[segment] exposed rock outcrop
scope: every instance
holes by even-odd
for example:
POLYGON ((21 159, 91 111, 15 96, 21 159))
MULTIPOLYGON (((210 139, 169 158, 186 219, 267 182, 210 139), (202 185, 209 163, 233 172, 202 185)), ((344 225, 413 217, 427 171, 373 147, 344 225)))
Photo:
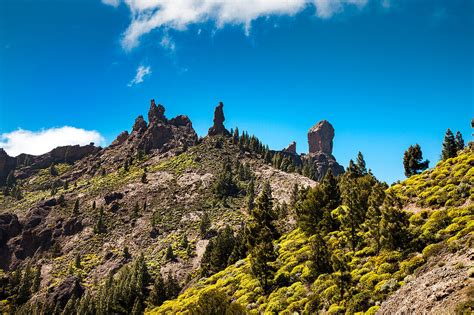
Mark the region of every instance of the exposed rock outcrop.
POLYGON ((1 148, 0 149, 0 186, 5 184, 6 179, 10 171, 14 170, 17 164, 17 162, 15 158, 11 157, 1 148))
POLYGON ((339 164, 337 162, 335 158, 332 154, 333 146, 333 139, 335 134, 333 126, 326 120, 322 120, 312 127, 308 132, 308 139, 309 153, 302 158, 305 159, 309 162, 312 167, 315 174, 315 178, 319 181, 323 179, 328 170, 331 169, 333 174, 336 176, 344 172, 344 168, 339 164))
POLYGON ((296 142, 294 141, 291 143, 284 149, 281 151, 288 153, 297 155, 295 154, 297 154, 296 149, 296 142))
POLYGON ((148 115, 149 122, 148 126, 141 115, 136 119, 130 139, 133 147, 146 151, 157 150, 160 152, 165 152, 184 145, 191 146, 197 141, 197 135, 189 118, 183 114, 169 120, 164 116, 165 109, 161 104, 157 105, 152 99, 148 115))
POLYGON ((333 146, 333 139, 335 134, 333 126, 326 120, 322 120, 315 125, 309 130, 308 135, 309 153, 321 153, 332 154, 333 146))
POLYGON ((132 132, 137 132, 141 133, 145 131, 147 128, 147 124, 144 119, 142 115, 139 115, 136 119, 132 129, 134 131, 132 132))
POLYGON ((84 292, 84 289, 80 283, 80 279, 76 276, 69 276, 60 284, 54 288, 52 293, 48 295, 48 299, 46 303, 50 309, 54 309, 55 305, 58 304, 62 309, 69 300, 69 299, 73 297, 77 299, 81 297, 84 292))
POLYGON ((122 131, 117 137, 111 144, 112 147, 115 146, 121 145, 123 143, 128 139, 129 135, 128 131, 122 131))
POLYGON ((219 102, 218 106, 216 106, 214 113, 213 125, 210 129, 209 127, 208 136, 223 135, 228 136, 230 135, 229 131, 225 128, 223 123, 225 120, 225 118, 223 110, 223 103, 219 102))

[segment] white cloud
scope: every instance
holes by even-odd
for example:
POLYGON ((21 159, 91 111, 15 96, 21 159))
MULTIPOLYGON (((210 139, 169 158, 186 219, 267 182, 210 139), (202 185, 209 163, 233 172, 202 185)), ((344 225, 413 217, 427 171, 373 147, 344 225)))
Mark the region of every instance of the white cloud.
POLYGON ((115 8, 119 6, 120 4, 120 0, 101 0, 103 4, 109 5, 115 7, 115 8))
POLYGON ((130 87, 134 85, 139 84, 143 82, 145 77, 151 75, 151 69, 148 65, 147 67, 140 65, 137 69, 135 77, 132 79, 128 85, 130 87))
POLYGON ((0 147, 4 149, 10 156, 16 156, 22 153, 26 153, 36 155, 44 154, 59 146, 72 145, 85 145, 93 142, 97 145, 104 145, 104 139, 99 132, 92 130, 86 130, 68 126, 46 129, 38 131, 32 131, 20 129, 9 133, 4 133, 0 135, 0 147))
POLYGON ((174 40, 168 35, 170 34, 165 33, 162 38, 160 45, 167 50, 174 52, 176 48, 176 46, 174 40))
POLYGON ((250 31, 252 21, 262 17, 266 17, 274 15, 294 15, 309 7, 314 8, 317 16, 321 18, 328 18, 342 11, 346 5, 361 7, 365 6, 369 0, 123 0, 131 12, 131 22, 123 35, 121 44, 124 49, 130 50, 137 46, 141 37, 155 29, 162 28, 180 30, 185 30, 189 24, 197 24, 212 21, 219 29, 227 24, 243 25, 246 33, 250 31))

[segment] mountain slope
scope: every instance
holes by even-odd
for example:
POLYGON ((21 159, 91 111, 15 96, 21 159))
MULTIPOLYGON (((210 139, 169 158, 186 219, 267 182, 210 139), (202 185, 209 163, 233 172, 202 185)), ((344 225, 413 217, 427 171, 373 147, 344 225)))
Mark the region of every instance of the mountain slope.
MULTIPOLYGON (((214 292, 214 303, 228 304, 232 302, 244 306, 246 311, 252 313, 310 313, 322 311, 332 314, 360 312, 390 314, 416 311, 417 313, 438 312, 451 313, 472 307, 473 276, 472 263, 474 256, 472 245, 474 209, 472 194, 465 195, 461 193, 455 196, 458 207, 447 206, 441 209, 429 209, 407 213, 410 223, 409 230, 414 236, 413 243, 426 244, 418 250, 386 251, 376 254, 366 247, 354 253, 346 252, 349 262, 350 294, 341 297, 339 284, 341 274, 337 272, 314 274, 311 264, 311 240, 299 228, 281 237, 275 244, 278 254, 277 260, 270 264, 276 268, 273 291, 267 295, 251 271, 248 258, 240 261, 224 270, 192 286, 175 300, 166 302, 159 308, 149 309, 152 314, 174 314, 199 313, 209 302, 209 292, 214 292), (219 298, 218 292, 226 294, 219 298)), ((441 162, 433 169, 411 178, 389 189, 406 201, 405 207, 409 212, 412 208, 413 192, 424 178, 435 178, 427 183, 437 191, 446 189, 446 185, 454 185, 463 190, 465 185, 472 190, 474 158, 472 151, 467 150, 456 158, 441 162), (458 170, 440 180, 438 173, 444 174, 448 170, 458 170)), ((420 192, 416 200, 422 204, 433 199, 429 196, 420 192)), ((337 239, 337 235, 325 236, 329 241, 337 239)), ((436 206, 444 206, 442 199, 436 206)))
MULTIPOLYGON (((25 278, 27 268, 38 270, 40 282, 30 301, 42 303, 45 298, 52 307, 60 301, 60 308, 64 307, 72 293, 64 292, 63 283, 77 283, 79 296, 85 291, 96 292, 107 277, 129 265, 143 254, 150 277, 173 275, 181 285, 185 285, 199 274, 200 262, 210 237, 227 225, 237 234, 246 218, 246 191, 251 175, 254 179, 257 194, 266 180, 273 187, 275 199, 282 204, 289 203, 294 185, 313 187, 316 182, 299 174, 283 172, 268 165, 263 158, 264 152, 255 150, 256 138, 248 138, 236 143, 234 137, 218 134, 198 140, 190 123, 184 115, 168 120, 164 115, 164 108, 151 102, 148 126, 141 116, 136 120, 131 133, 124 132, 106 149, 97 148, 78 159, 66 158, 71 149, 65 147, 58 156, 49 154, 28 158, 29 163, 19 160, 14 172, 15 183, 5 188, 0 196, 0 250, 1 286, 5 292, 0 296, 0 310, 11 310, 18 298, 17 285, 12 280, 15 275, 25 278), (230 195, 222 198, 216 195, 215 186, 223 172, 224 164, 232 167, 231 174, 237 189, 230 195), (200 224, 206 214, 210 219, 207 235, 201 235, 200 224), (170 247, 174 256, 171 260, 166 254, 170 247), (17 189, 21 191, 19 197, 13 193, 17 189), (187 245, 183 247, 182 242, 185 237, 187 245)), ((295 226, 293 220, 280 225, 285 232, 295 226)))

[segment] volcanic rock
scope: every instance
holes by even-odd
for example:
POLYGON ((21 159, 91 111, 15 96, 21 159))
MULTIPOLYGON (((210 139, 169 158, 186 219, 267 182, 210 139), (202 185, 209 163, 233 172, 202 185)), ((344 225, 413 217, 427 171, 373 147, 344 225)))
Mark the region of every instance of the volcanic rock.
POLYGON ((47 305, 50 309, 54 309, 55 305, 59 304, 62 309, 72 297, 76 298, 80 298, 84 292, 84 289, 80 283, 80 279, 76 276, 69 276, 60 284, 54 288, 52 293, 48 295, 47 305))
POLYGON ((297 154, 296 149, 296 142, 294 141, 288 145, 288 147, 282 150, 284 152, 294 154, 296 155, 297 154))
POLYGON ((129 135, 128 131, 122 131, 117 137, 111 144, 111 146, 116 146, 120 145, 126 141, 128 139, 129 135))
POLYGON ((229 131, 225 128, 223 123, 225 120, 223 109, 223 103, 219 101, 219 105, 215 108, 214 114, 213 125, 210 129, 209 127, 208 136, 223 135, 228 136, 230 135, 229 131))
POLYGON ((315 125, 309 130, 308 135, 309 153, 316 153, 320 152, 328 154, 332 154, 334 133, 334 129, 332 125, 326 120, 322 120, 315 125))
POLYGON ((134 132, 138 132, 140 133, 144 132, 147 128, 147 124, 144 119, 142 115, 141 115, 136 118, 136 119, 132 129, 133 129, 134 132))
POLYGON ((164 114, 165 110, 165 109, 161 104, 157 105, 156 106, 155 102, 153 98, 150 103, 150 108, 148 114, 148 121, 151 126, 151 124, 162 123, 166 123, 167 120, 164 114))
POLYGON ((1 148, 0 149, 0 186, 5 184, 6 180, 7 177, 10 172, 10 171, 14 170, 17 164, 17 162, 15 158, 11 157, 1 148))

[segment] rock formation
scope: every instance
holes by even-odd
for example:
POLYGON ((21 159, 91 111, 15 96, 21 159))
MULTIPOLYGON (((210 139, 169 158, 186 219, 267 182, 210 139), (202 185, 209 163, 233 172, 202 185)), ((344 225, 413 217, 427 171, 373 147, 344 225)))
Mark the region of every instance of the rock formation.
POLYGON ((5 184, 6 179, 11 170, 15 169, 17 163, 15 158, 11 157, 1 148, 0 149, 0 186, 4 184, 5 184))
POLYGON ((327 120, 322 120, 312 127, 308 132, 308 136, 309 154, 303 157, 307 159, 312 166, 316 176, 315 176, 317 180, 321 180, 330 168, 335 176, 344 173, 344 168, 338 164, 335 158, 332 154, 333 146, 333 139, 335 134, 333 126, 327 120))
POLYGON ((142 115, 139 115, 136 119, 132 129, 132 132, 137 132, 141 133, 145 131, 147 128, 147 124, 144 119, 142 115))
POLYGON ((296 149, 296 143, 294 140, 293 142, 289 144, 286 148, 282 150, 284 152, 294 154, 296 155, 297 154, 296 149))
POLYGON ((209 127, 208 136, 223 135, 228 136, 230 135, 229 131, 225 128, 223 123, 225 120, 225 118, 223 110, 223 103, 219 102, 218 106, 216 106, 214 113, 213 125, 210 129, 209 127))
POLYGON ((320 152, 328 154, 332 154, 334 133, 334 129, 332 125, 326 120, 322 120, 315 125, 309 130, 308 135, 309 153, 318 153, 320 152))
POLYGON ((155 101, 151 99, 148 115, 148 125, 141 114, 136 118, 130 134, 126 131, 122 132, 112 144, 112 146, 121 146, 122 151, 127 153, 138 149, 147 152, 153 151, 164 152, 184 146, 192 146, 198 138, 196 133, 189 118, 183 114, 169 120, 165 117, 165 108, 160 104, 156 105, 155 101))

